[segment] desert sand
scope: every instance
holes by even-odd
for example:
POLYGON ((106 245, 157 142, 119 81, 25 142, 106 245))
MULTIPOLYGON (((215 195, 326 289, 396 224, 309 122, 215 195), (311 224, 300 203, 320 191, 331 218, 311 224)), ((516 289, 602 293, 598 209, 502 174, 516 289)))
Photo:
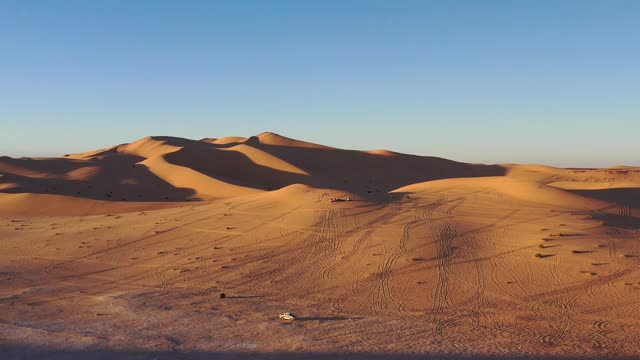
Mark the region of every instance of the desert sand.
POLYGON ((385 150, 363 151, 337 149, 264 132, 257 136, 194 140, 169 137, 150 137, 111 148, 53 158, 0 158, 0 355, 3 359, 42 358, 119 358, 142 359, 197 358, 456 358, 474 355, 478 358, 640 358, 640 168, 562 169, 539 165, 469 164, 438 158, 401 154, 385 150), (277 319, 282 312, 293 312, 298 319, 287 322, 277 319), (330 203, 331 198, 352 199, 330 203))

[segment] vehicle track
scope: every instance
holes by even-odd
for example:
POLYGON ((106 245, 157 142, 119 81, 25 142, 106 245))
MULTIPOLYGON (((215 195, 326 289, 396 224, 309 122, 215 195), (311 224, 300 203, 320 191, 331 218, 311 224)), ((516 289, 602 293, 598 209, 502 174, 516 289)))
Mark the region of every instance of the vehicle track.
POLYGON ((605 240, 607 244, 609 256, 612 262, 619 265, 622 261, 617 255, 617 250, 616 239, 620 234, 619 230, 615 227, 611 227, 606 229, 605 234, 605 240))
POLYGON ((435 329, 436 334, 443 335, 446 327, 451 325, 451 319, 455 318, 459 311, 454 304, 451 297, 451 283, 452 271, 450 267, 451 259, 455 253, 455 249, 452 245, 452 241, 457 236, 457 229, 446 222, 432 225, 432 238, 434 239, 436 247, 436 267, 438 271, 438 278, 436 284, 434 293, 433 306, 429 317, 436 324, 435 329))
MULTIPOLYGON (((486 283, 483 266, 479 252, 477 248, 477 240, 473 239, 467 235, 463 235, 459 236, 460 242, 463 246, 459 254, 471 260, 474 270, 472 276, 473 280, 470 286, 466 286, 469 294, 468 299, 472 301, 468 316, 471 318, 471 330, 475 332, 488 321, 485 309, 488 307, 488 300, 485 295, 486 283)), ((450 222, 456 222, 454 212, 466 202, 465 196, 455 200, 452 205, 444 211, 450 222)), ((497 223, 508 218, 512 214, 508 214, 495 222, 497 223)))
POLYGON ((349 261, 361 249, 363 245, 370 241, 372 234, 380 228, 386 225, 400 213, 400 209, 396 207, 391 207, 386 203, 382 210, 389 208, 389 210, 371 220, 368 221, 363 224, 360 223, 359 216, 355 216, 355 226, 341 234, 341 238, 348 238, 354 236, 358 236, 354 242, 352 248, 342 257, 341 261, 335 263, 327 268, 323 277, 329 279, 339 266, 349 261))
POLYGON ((622 202, 617 204, 618 210, 619 215, 622 216, 627 216, 625 217, 631 216, 631 210, 629 205, 625 203, 622 202))
POLYGON ((322 280, 322 276, 326 271, 326 266, 327 257, 331 256, 333 252, 337 251, 339 232, 337 227, 334 223, 343 211, 332 208, 325 208, 319 211, 308 235, 298 242, 295 249, 291 250, 286 260, 278 261, 279 264, 272 270, 270 277, 275 281, 285 284, 292 284, 296 289, 295 293, 302 294, 299 296, 304 296, 313 291, 318 291, 313 280, 322 280), (307 269, 314 269, 314 272, 308 272, 307 269), (316 275, 319 275, 320 279, 316 279, 316 275), (289 269, 294 269, 290 273, 289 269))

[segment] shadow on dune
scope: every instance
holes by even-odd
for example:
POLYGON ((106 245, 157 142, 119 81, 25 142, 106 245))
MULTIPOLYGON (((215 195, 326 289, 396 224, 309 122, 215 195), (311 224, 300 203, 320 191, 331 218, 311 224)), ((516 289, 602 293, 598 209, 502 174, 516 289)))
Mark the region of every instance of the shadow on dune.
POLYGON ((636 230, 640 229, 640 218, 632 216, 626 216, 614 214, 601 213, 603 214, 596 214, 591 216, 592 219, 603 221, 603 225, 611 226, 620 228, 636 230))
POLYGON ((320 187, 340 189, 363 195, 387 192, 400 187, 416 183, 449 178, 496 176, 505 176, 505 168, 494 165, 479 165, 462 163, 440 158, 400 154, 396 154, 389 156, 351 150, 316 148, 305 148, 262 144, 254 141, 252 145, 303 170, 311 175, 307 185, 320 187))
MULTIPOLYGON (((587 360, 606 359, 633 359, 638 357, 588 356, 555 356, 515 355, 440 354, 418 353, 408 354, 399 353, 361 352, 357 353, 305 352, 275 352, 227 351, 212 352, 202 351, 189 351, 185 352, 177 350, 155 351, 135 351, 96 349, 90 350, 77 350, 51 349, 35 346, 31 347, 23 346, 4 346, 0 351, 2 358, 7 360, 50 359, 63 359, 67 360, 78 359, 124 359, 128 360, 147 359, 151 360, 180 359, 192 359, 196 360, 215 359, 283 359, 287 360, 308 359, 349 359, 353 360, 382 359, 398 360, 402 359, 415 360, 421 359, 426 360, 430 359, 437 360, 471 359, 482 360, 532 360, 536 359, 557 360, 582 359, 587 360)), ((249 349, 254 344, 239 344, 238 347, 245 347, 249 349)), ((180 345, 176 343, 176 347, 180 345)))
MULTIPOLYGON (((151 149, 158 144, 172 145, 178 150, 160 155, 169 164, 185 167, 203 175, 232 185, 264 190, 274 190, 293 184, 304 184, 314 187, 341 190, 360 195, 366 199, 388 201, 388 192, 406 185, 438 179, 505 175, 505 169, 499 166, 467 164, 439 158, 391 153, 375 153, 319 147, 304 147, 263 144, 256 136, 239 143, 218 144, 173 137, 151 137, 151 149)), ((0 172, 4 173, 1 183, 16 185, 6 187, 1 191, 7 193, 28 193, 55 194, 109 201, 185 201, 195 196, 195 190, 188 188, 178 188, 166 182, 141 163, 147 158, 130 154, 117 147, 87 155, 81 159, 14 159, 4 157, 0 159, 0 172)))
MULTIPOLYGON (((189 140, 181 139, 181 141, 170 140, 166 143, 176 146, 183 146, 180 150, 164 155, 165 160, 172 164, 187 167, 215 179, 235 185, 265 190, 272 190, 293 184, 300 183, 309 183, 308 175, 284 171, 261 165, 256 163, 244 153, 238 151, 220 150, 229 147, 189 140)), ((161 138, 153 138, 160 140, 161 138)))
POLYGON ((257 137, 252 137, 243 142, 220 144, 169 137, 153 137, 154 140, 163 141, 170 145, 182 147, 180 151, 164 156, 167 160, 177 165, 188 166, 207 175, 218 177, 225 181, 238 181, 238 173, 246 177, 244 184, 260 182, 274 182, 274 186, 281 187, 297 183, 318 187, 342 189, 356 193, 365 193, 386 192, 407 185, 419 182, 450 178, 494 176, 505 176, 506 169, 496 165, 486 165, 468 164, 440 158, 394 153, 390 155, 375 154, 361 151, 330 148, 314 148, 263 144, 257 137), (250 146, 305 171, 309 176, 282 171, 256 164, 244 154, 234 151, 214 151, 229 148, 238 145, 250 146))
POLYGON ((65 175, 63 174, 88 166, 83 162, 70 159, 58 158, 39 158, 35 159, 31 158, 14 158, 3 156, 0 159, 0 164, 5 164, 9 166, 25 170, 31 172, 45 172, 58 175, 65 175))
POLYGON ((566 190, 573 193, 592 198, 609 202, 613 202, 627 205, 634 208, 640 208, 640 188, 613 188, 611 189, 583 190, 566 190))
POLYGON ((117 154, 99 159, 84 160, 64 159, 2 159, 3 163, 9 163, 20 168, 16 173, 5 173, 1 181, 8 183, 13 183, 17 186, 0 190, 5 193, 27 193, 63 195, 89 199, 111 201, 186 201, 196 193, 191 189, 174 187, 152 173, 146 166, 137 163, 145 158, 129 155, 117 154), (42 173, 43 175, 29 174, 30 171, 42 173))

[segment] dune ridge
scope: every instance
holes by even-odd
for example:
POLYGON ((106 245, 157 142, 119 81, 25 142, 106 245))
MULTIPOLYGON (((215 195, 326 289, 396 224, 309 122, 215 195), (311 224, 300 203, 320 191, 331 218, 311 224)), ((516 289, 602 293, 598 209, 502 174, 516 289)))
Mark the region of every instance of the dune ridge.
MULTIPOLYGON (((274 190, 294 184, 303 184, 320 188, 334 188, 367 196, 381 195, 397 187, 415 182, 450 177, 496 175, 502 170, 495 166, 469 165, 443 159, 396 154, 391 158, 389 152, 375 153, 338 149, 293 139, 269 132, 250 137, 227 137, 219 139, 208 138, 198 141, 174 137, 156 136, 147 137, 134 142, 58 158, 36 159, 16 159, 5 157, 0 160, 2 193, 46 194, 72 197, 86 200, 152 202, 174 201, 178 202, 227 198, 274 190)), ((49 201, 43 196, 40 201, 49 201)))
POLYGON ((619 167, 607 169, 560 169, 539 165, 495 165, 467 164, 439 158, 401 154, 385 150, 361 151, 339 149, 289 138, 270 132, 265 132, 256 136, 242 137, 205 138, 199 141, 173 137, 152 136, 134 142, 59 158, 27 159, 0 158, 0 197, 5 193, 48 194, 74 197, 87 200, 152 202, 173 201, 178 202, 227 198, 274 190, 294 184, 303 184, 314 187, 341 190, 367 197, 383 196, 397 188, 427 181, 455 178, 503 176, 571 191, 626 187, 634 189, 640 181, 640 169, 631 167, 619 167))
POLYGON ((571 191, 575 194, 583 190, 637 187, 640 177, 640 169, 631 167, 619 167, 607 169, 560 169, 539 165, 496 165, 466 164, 439 158, 401 154, 385 150, 362 151, 344 150, 293 139, 270 132, 265 132, 256 136, 242 137, 205 138, 199 141, 163 136, 147 137, 134 142, 59 158, 41 159, 15 159, 7 157, 0 158, 0 197, 5 193, 47 194, 73 197, 90 201, 178 202, 227 198, 274 190, 294 184, 303 184, 314 187, 342 190, 366 197, 382 196, 401 187, 440 179, 501 176, 571 191))

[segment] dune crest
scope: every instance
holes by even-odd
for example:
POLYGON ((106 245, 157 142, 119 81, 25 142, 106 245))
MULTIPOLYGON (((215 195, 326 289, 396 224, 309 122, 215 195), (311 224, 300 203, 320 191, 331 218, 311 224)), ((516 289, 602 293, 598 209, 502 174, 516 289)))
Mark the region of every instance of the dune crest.
POLYGON ((237 197, 275 190, 296 184, 302 184, 320 189, 332 189, 372 199, 384 199, 393 189, 428 187, 436 180, 467 178, 473 179, 459 184, 468 185, 475 182, 484 186, 502 187, 504 193, 536 201, 547 199, 551 202, 571 202, 584 195, 603 200, 602 193, 594 194, 583 192, 617 188, 634 188, 640 181, 640 170, 632 167, 619 167, 607 169, 561 169, 539 165, 521 165, 511 164, 497 165, 467 164, 439 158, 401 154, 386 150, 357 151, 339 149, 294 139, 270 132, 265 132, 256 136, 240 137, 205 138, 199 141, 167 136, 150 136, 130 143, 58 158, 22 159, 0 157, 0 197, 6 194, 48 194, 56 197, 39 197, 39 201, 54 203, 43 207, 66 212, 59 199, 66 196, 93 201, 151 203, 164 208, 163 202, 205 201, 237 197), (508 179, 520 179, 521 184, 508 179))
MULTIPOLYGON (((42 207, 53 209, 62 204, 56 199, 66 196, 91 200, 122 202, 153 202, 157 204, 168 201, 175 202, 229 198, 279 189, 294 184, 303 184, 314 187, 340 190, 365 196, 382 196, 394 188, 412 183, 442 178, 493 175, 500 174, 502 170, 496 166, 468 165, 443 159, 383 152, 365 152, 339 149, 293 139, 270 132, 246 138, 240 137, 206 138, 199 141, 167 136, 151 136, 129 143, 58 158, 28 159, 14 159, 6 157, 0 159, 0 171, 3 175, 0 193, 48 194, 57 196, 52 198, 40 197, 40 201, 54 201, 54 205, 42 207)), ((63 205, 59 211, 65 212, 63 205)))
POLYGON ((292 147, 304 148, 327 149, 334 149, 334 148, 327 146, 322 145, 309 142, 297 140, 290 138, 271 132, 265 132, 258 135, 257 138, 260 144, 267 145, 277 146, 292 147))

